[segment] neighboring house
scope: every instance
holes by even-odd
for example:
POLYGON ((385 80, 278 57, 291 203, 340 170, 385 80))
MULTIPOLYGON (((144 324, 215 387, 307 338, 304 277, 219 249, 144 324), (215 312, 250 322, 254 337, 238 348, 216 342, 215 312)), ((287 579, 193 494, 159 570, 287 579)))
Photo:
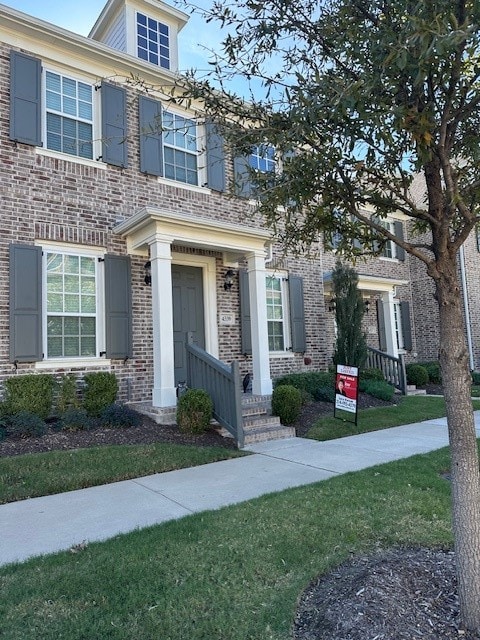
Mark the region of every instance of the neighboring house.
POLYGON ((329 361, 320 262, 304 257, 285 256, 254 214, 254 204, 246 197, 232 198, 229 192, 239 162, 253 163, 262 170, 270 170, 274 158, 262 159, 262 150, 241 161, 229 157, 213 125, 170 103, 163 92, 175 85, 178 67, 177 33, 186 25, 187 15, 158 0, 109 0, 88 39, 0 5, 1 117, 0 173, 2 200, 2 231, 0 241, 0 271, 9 288, 0 299, 0 378, 31 372, 76 373, 99 370, 114 371, 119 381, 121 400, 151 404, 169 420, 176 403, 176 386, 186 379, 185 341, 190 331, 196 343, 224 362, 239 361, 241 374, 251 373, 254 394, 270 395, 273 377, 292 370, 325 369, 329 361))

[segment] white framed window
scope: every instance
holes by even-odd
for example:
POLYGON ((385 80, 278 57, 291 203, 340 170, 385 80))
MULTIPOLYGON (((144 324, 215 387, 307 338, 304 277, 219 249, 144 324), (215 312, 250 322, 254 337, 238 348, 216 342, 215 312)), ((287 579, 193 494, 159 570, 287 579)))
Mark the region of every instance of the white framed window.
POLYGON ((394 320, 394 327, 396 343, 398 350, 404 350, 404 334, 402 322, 401 305, 400 301, 394 300, 393 308, 394 320))
MULTIPOLYGON (((386 240, 380 257, 390 259, 402 259, 400 256, 400 249, 396 243, 390 240, 386 240)), ((380 222, 381 225, 394 236, 399 236, 400 231, 397 227, 397 225, 401 227, 401 222, 390 219, 385 219, 380 222)), ((404 238, 403 237, 403 231, 400 237, 404 238)))
POLYGON ((164 177, 170 179, 192 185, 198 185, 199 181, 198 154, 198 137, 197 124, 194 120, 173 112, 164 111, 162 119, 163 137, 164 177))
POLYGON ((267 315, 268 335, 269 351, 274 352, 285 352, 291 348, 291 343, 289 322, 288 289, 286 276, 276 273, 271 273, 266 276, 266 297, 267 315))
POLYGON ((64 153, 82 158, 93 159, 94 121, 94 89, 93 85, 48 69, 45 73, 45 145, 47 149, 64 153))
POLYGON ((166 69, 170 69, 170 33, 168 25, 162 23, 142 13, 137 12, 136 17, 137 51, 138 57, 151 63, 166 69))
POLYGON ((266 144, 253 146, 251 155, 249 157, 249 164, 252 169, 265 173, 270 172, 275 172, 276 170, 275 148, 273 146, 266 144))
POLYGON ((70 248, 49 246, 44 248, 43 255, 44 264, 43 269, 44 314, 43 323, 44 354, 46 359, 66 359, 71 360, 80 359, 97 358, 104 347, 104 307, 103 298, 100 293, 103 289, 103 273, 102 264, 99 260, 99 252, 70 248))

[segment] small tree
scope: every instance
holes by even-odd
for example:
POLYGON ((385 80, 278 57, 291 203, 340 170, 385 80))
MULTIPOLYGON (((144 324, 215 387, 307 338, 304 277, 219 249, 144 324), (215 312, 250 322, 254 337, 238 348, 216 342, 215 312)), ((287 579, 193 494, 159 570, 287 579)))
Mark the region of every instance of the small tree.
POLYGON ((332 274, 333 288, 333 293, 335 301, 335 316, 337 328, 337 334, 333 358, 334 364, 343 364, 362 368, 367 356, 367 348, 365 335, 362 331, 362 321, 365 311, 365 305, 358 289, 358 276, 354 269, 338 262, 332 274))

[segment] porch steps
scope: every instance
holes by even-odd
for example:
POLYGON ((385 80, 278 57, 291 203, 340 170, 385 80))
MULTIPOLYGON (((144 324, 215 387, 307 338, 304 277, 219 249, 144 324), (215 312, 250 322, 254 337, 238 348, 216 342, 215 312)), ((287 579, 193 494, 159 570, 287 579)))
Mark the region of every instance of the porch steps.
POLYGON ((407 385, 406 390, 406 394, 407 396, 411 396, 426 395, 426 390, 424 389, 419 389, 414 385, 407 385))
POLYGON ((244 424, 244 445, 265 441, 287 438, 296 436, 294 427, 287 427, 281 424, 280 419, 276 416, 270 415, 270 397, 258 396, 244 396, 242 399, 242 412, 244 424))

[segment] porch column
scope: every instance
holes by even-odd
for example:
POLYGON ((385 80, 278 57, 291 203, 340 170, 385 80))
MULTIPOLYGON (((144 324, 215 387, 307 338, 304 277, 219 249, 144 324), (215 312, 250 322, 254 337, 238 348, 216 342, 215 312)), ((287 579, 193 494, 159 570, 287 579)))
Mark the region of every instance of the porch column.
POLYGON ((270 371, 266 298, 266 285, 265 252, 261 251, 247 254, 251 323, 252 359, 253 376, 252 393, 262 395, 270 395, 272 391, 272 383, 270 371))
POLYGON ((383 310, 384 314, 386 345, 388 354, 398 358, 398 351, 395 327, 394 302, 394 295, 393 291, 389 291, 382 294, 383 310))
POLYGON ((174 378, 173 318, 172 282, 171 269, 171 239, 156 234, 154 241, 149 242, 150 247, 152 300, 153 340, 153 361, 154 383, 152 394, 152 403, 154 407, 171 407, 176 405, 176 392, 174 378))

